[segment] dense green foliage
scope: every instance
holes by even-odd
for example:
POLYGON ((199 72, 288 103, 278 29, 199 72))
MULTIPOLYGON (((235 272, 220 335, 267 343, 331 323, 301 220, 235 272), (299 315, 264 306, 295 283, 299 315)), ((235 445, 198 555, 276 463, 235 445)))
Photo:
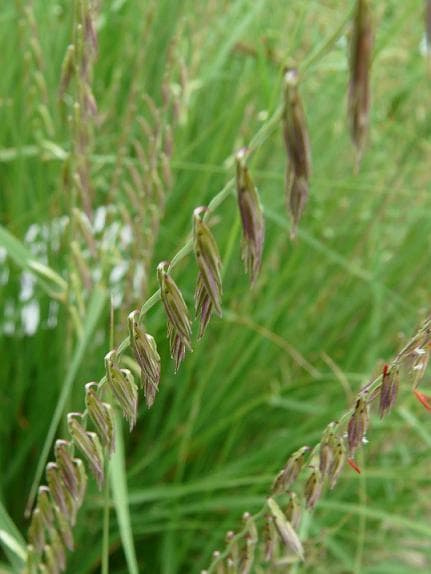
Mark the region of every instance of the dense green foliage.
MULTIPOLYGON (((128 493, 133 538, 140 572, 198 572, 209 564, 212 550, 223 547, 225 531, 236 528, 244 511, 259 510, 275 473, 294 449, 316 442, 327 424, 349 408, 353 395, 408 338, 429 310, 431 211, 429 164, 431 159, 430 75, 423 49, 423 2, 419 0, 375 2, 376 37, 373 60, 371 134, 359 174, 354 173, 354 157, 346 120, 348 27, 352 3, 339 0, 132 1, 102 1, 99 29, 100 51, 94 73, 94 92, 99 110, 92 167, 96 207, 110 203, 130 209, 123 190, 110 188, 132 82, 137 86, 136 109, 141 113, 143 92, 159 103, 168 50, 176 40, 170 81, 177 84, 179 63, 188 73, 181 95, 182 117, 174 132, 173 187, 169 193, 150 269, 150 295, 157 286, 156 263, 171 258, 190 235, 193 207, 206 204, 234 174, 233 153, 248 142, 281 102, 281 65, 292 60, 298 63, 314 161, 310 197, 294 244, 289 238, 290 223, 284 204, 285 153, 278 125, 251 158, 250 166, 264 205, 267 232, 261 275, 252 291, 240 261, 240 223, 233 193, 214 214, 212 227, 223 261, 223 319, 213 318, 205 335, 175 375, 169 353, 163 309, 159 303, 149 311, 144 324, 157 341, 162 360, 160 392, 151 411, 146 410, 142 396, 137 426, 130 436, 124 424, 124 456, 128 493)), ((336 489, 325 496, 301 528, 308 560, 296 572, 394 574, 431 571, 429 480, 431 435, 428 415, 405 388, 394 412, 381 423, 375 415, 358 476, 346 467, 336 489)), ((0 224, 22 242, 32 225, 47 225, 70 212, 74 200, 62 183, 63 161, 60 150, 70 151, 70 133, 65 108, 57 103, 61 64, 72 33, 71 3, 34 0, 33 8, 42 50, 47 106, 53 123, 50 134, 36 112, 42 96, 35 86, 27 53, 32 34, 22 14, 22 2, 5 1, 0 9, 0 47, 3 62, 0 77, 0 224)), ((38 281, 32 299, 40 304, 40 324, 35 334, 23 333, 21 318, 23 299, 22 268, 9 258, 2 260, 0 296, 0 500, 19 529, 25 534, 24 508, 47 431, 78 345, 75 325, 65 305, 58 303, 58 321, 48 321, 54 303, 38 281)), ((69 572, 83 574, 100 571, 104 501, 93 480, 76 527, 76 552, 70 555, 69 572)), ((103 356, 111 347, 108 297, 79 365, 64 413, 83 408, 83 384, 103 376, 103 356)), ((69 227, 55 250, 48 229, 46 264, 70 282, 69 227)), ((128 572, 116 513, 112 510, 110 526, 110 573, 128 572)), ((172 273, 192 309, 196 264, 190 255, 172 273)), ((124 338, 130 307, 120 305, 115 312, 115 343, 124 338)), ((107 278, 121 255, 107 250, 98 262, 107 278)), ((83 288, 83 330, 94 317, 88 310, 92 295, 83 288)), ((135 245, 129 257, 135 266, 145 246, 135 245)), ((129 294, 126 305, 140 306, 144 299, 129 294)), ((123 479, 121 455, 113 478, 123 479)), ((66 434, 64 416, 58 433, 66 434)), ((8 551, 1 557, 7 570, 8 551)))

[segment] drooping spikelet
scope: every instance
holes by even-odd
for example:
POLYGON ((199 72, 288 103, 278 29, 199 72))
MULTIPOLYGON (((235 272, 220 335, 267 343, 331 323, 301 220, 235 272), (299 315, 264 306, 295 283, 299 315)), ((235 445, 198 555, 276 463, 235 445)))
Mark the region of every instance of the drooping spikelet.
POLYGON ((158 277, 161 293, 161 297, 167 317, 168 336, 170 344, 171 356, 175 363, 175 370, 177 371, 185 355, 186 349, 192 351, 191 342, 191 322, 186 304, 180 290, 168 272, 169 262, 161 262, 157 268, 158 277))
POLYGON ((199 207, 194 210, 193 215, 193 243, 195 256, 199 269, 196 285, 195 296, 195 305, 196 313, 200 315, 200 322, 199 337, 202 337, 208 324, 213 309, 217 315, 221 317, 222 313, 221 304, 222 288, 221 269, 221 262, 218 247, 212 233, 206 223, 203 221, 202 214, 206 212, 206 207, 199 207))
POLYGON ((102 401, 97 394, 98 385, 94 382, 90 382, 85 385, 85 402, 88 414, 94 425, 101 441, 102 445, 105 446, 110 454, 114 453, 115 447, 114 418, 113 414, 113 410, 110 404, 102 401))
MULTIPOLYGON (((104 463, 103 450, 98 435, 93 432, 87 432, 81 423, 82 417, 81 413, 69 413, 67 417, 68 429, 74 443, 86 457, 90 467, 100 489, 104 479, 104 472, 103 463, 104 463)), ((50 485, 51 494, 54 495, 50 485)))
POLYGON ((130 431, 136 423, 138 399, 138 390, 131 372, 127 369, 123 369, 119 367, 117 353, 115 350, 111 350, 105 357, 105 363, 106 375, 108 383, 123 412, 124 417, 129 421, 130 431))
POLYGON ((250 175, 246 162, 246 156, 247 150, 243 148, 236 155, 236 181, 237 197, 242 226, 242 258, 244 262, 246 270, 250 277, 252 285, 256 280, 261 266, 265 229, 264 216, 257 189, 250 175))
POLYGON ((292 454, 283 468, 276 477, 272 486, 272 494, 281 494, 287 490, 297 478, 305 462, 305 456, 309 449, 308 445, 299 449, 292 454))
POLYGON ((135 310, 129 314, 128 320, 130 343, 136 360, 141 370, 141 380, 144 391, 147 406, 149 408, 153 405, 158 388, 160 377, 160 357, 157 351, 156 343, 153 337, 144 331, 144 330, 139 324, 139 312, 135 310))
POLYGON ((348 112, 352 139, 356 149, 356 162, 358 167, 364 148, 369 126, 370 92, 370 72, 373 38, 370 5, 369 0, 357 0, 353 26, 350 60, 350 78, 348 98, 348 112))
POLYGON ((276 528, 280 538, 287 548, 291 549, 302 561, 304 558, 304 553, 302 544, 297 534, 292 525, 288 520, 279 506, 273 498, 267 498, 267 504, 270 512, 273 517, 276 528))
POLYGON ((347 439, 349 450, 349 454, 352 455, 356 449, 362 442, 368 427, 368 406, 366 401, 363 397, 359 397, 356 402, 354 410, 348 423, 347 434, 347 439))
POLYGON ((304 110, 298 89, 298 72, 296 68, 289 68, 285 70, 284 81, 283 131, 283 133, 288 159, 286 174, 286 191, 289 208, 292 218, 292 224, 291 237, 295 237, 298 224, 301 218, 308 197, 309 187, 309 179, 311 175, 311 153, 309 139, 304 110))
POLYGON ((383 369, 382 377, 382 381, 380 389, 379 412, 381 419, 385 416, 386 413, 390 411, 396 400, 399 384, 399 372, 397 368, 391 369, 386 364, 383 369))

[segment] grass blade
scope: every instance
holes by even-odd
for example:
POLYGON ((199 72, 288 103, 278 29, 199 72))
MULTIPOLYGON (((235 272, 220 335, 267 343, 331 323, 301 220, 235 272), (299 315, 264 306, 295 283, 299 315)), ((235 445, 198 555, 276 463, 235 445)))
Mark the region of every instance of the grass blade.
POLYGON ((128 493, 124 453, 124 445, 121 427, 122 421, 121 417, 116 415, 116 449, 110 464, 110 475, 114 506, 116 511, 121 539, 129 571, 130 574, 138 574, 139 571, 137 562, 130 517, 128 493))
POLYGON ((26 558, 26 547, 24 539, 7 512, 2 502, 0 500, 0 543, 10 563, 15 571, 20 571, 26 558))

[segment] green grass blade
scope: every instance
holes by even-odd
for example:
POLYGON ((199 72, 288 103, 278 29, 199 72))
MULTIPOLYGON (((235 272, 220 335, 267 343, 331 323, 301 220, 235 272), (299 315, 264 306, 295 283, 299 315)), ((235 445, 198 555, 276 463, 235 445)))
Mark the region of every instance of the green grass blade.
POLYGON ((10 563, 15 571, 19 571, 22 567, 26 559, 26 548, 24 539, 7 512, 1 500, 0 503, 0 543, 10 563))
POLYGON ((110 463, 110 475, 112 492, 114 505, 118 521, 121 539, 129 571, 130 574, 138 574, 139 571, 136 556, 130 517, 128 493, 127 481, 125 464, 124 443, 121 429, 122 423, 122 418, 118 415, 116 417, 116 449, 110 463))

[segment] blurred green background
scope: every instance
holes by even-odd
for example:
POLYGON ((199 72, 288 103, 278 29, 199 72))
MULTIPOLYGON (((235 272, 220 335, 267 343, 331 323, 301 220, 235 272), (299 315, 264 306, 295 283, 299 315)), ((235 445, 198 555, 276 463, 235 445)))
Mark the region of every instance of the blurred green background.
MULTIPOLYGON (((98 18, 99 54, 94 70, 93 91, 98 107, 91 158, 95 240, 100 250, 90 264, 95 280, 86 287, 74 271, 70 242, 83 240, 68 218, 77 206, 64 181, 66 158, 71 148, 70 101, 57 102, 63 56, 72 38, 73 10, 70 1, 5 1, 0 9, 0 187, 0 224, 20 242, 10 247, 3 235, 0 250, 0 492, 2 525, 5 529, 5 509, 24 536, 28 525, 23 513, 41 450, 78 343, 76 324, 66 305, 53 299, 17 255, 20 248, 59 273, 69 285, 75 281, 74 298, 83 331, 93 319, 97 322, 83 353, 64 412, 83 409, 83 384, 103 376, 103 357, 110 347, 109 296, 99 314, 90 305, 93 289, 103 288, 116 299, 114 342, 124 338, 128 313, 156 289, 156 263, 172 257, 190 234, 192 208, 207 204, 233 174, 233 152, 248 142, 281 103, 281 67, 292 60, 298 64, 312 147, 313 169, 310 197, 295 244, 289 240, 290 223, 284 200, 285 155, 280 128, 276 128, 251 158, 250 169, 261 193, 267 227, 262 273, 252 291, 240 263, 240 224, 233 194, 213 215, 213 229, 224 261, 224 318, 213 318, 206 335, 174 376, 166 338, 165 318, 160 303, 150 310, 144 324, 157 341, 162 360, 161 389, 151 412, 141 403, 136 429, 123 435, 130 518, 139 572, 168 574, 198 572, 209 564, 214 549, 223 549, 225 532, 238 527, 242 513, 260 509, 274 475, 294 449, 317 442, 326 425, 349 408, 355 392, 393 356, 430 310, 431 156, 430 70, 424 50, 423 0, 373 2, 375 33, 370 137, 359 174, 354 174, 354 156, 347 125, 348 48, 352 7, 351 0, 190 0, 103 0, 98 18), (123 172, 112 190, 113 175, 124 132, 141 138, 136 119, 146 114, 145 93, 161 106, 163 78, 167 78, 179 112, 174 131, 173 180, 148 269, 148 288, 124 292, 124 275, 137 269, 146 246, 129 242, 121 230, 134 215, 123 187, 123 172)), ((302 530, 308 560, 296 572, 394 574, 431 571, 431 469, 429 416, 405 388, 394 412, 381 423, 374 415, 358 476, 346 467, 334 492, 327 492, 302 530)), ((103 498, 92 481, 76 527, 76 550, 69 558, 68 573, 100 572, 103 498)), ((110 573, 128 573, 118 520, 113 509, 110 526, 110 573)), ((196 266, 190 255, 172 273, 192 309, 196 266)), ((7 552, 2 555, 0 571, 11 572, 7 552)), ((58 433, 66 436, 64 415, 58 433)))

